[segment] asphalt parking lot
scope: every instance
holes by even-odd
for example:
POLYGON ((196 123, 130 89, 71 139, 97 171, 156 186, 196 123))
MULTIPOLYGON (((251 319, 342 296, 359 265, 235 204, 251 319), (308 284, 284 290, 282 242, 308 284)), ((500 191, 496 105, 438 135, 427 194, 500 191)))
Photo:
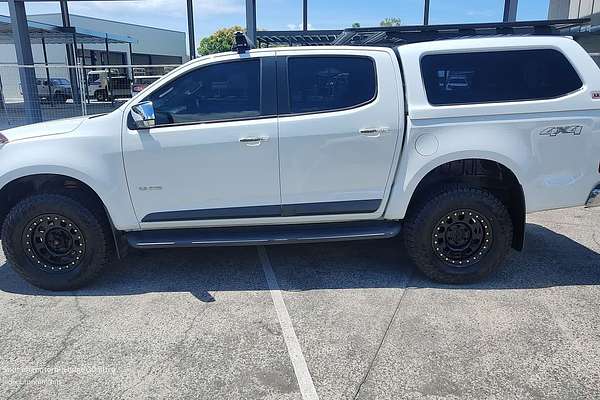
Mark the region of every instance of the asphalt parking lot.
POLYGON ((600 397, 600 210, 571 209, 534 214, 528 218, 526 251, 512 254, 505 268, 483 283, 459 287, 439 285, 427 281, 409 264, 398 240, 270 247, 224 248, 136 253, 109 268, 97 282, 84 290, 59 294, 38 290, 23 282, 0 257, 0 396, 6 398, 67 399, 100 398, 308 399, 394 399, 523 398, 584 399, 600 397))

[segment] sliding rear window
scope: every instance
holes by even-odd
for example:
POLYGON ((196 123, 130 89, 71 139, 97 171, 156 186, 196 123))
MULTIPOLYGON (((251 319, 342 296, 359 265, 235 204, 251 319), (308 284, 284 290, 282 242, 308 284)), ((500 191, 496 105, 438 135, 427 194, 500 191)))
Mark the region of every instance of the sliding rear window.
POLYGON ((437 106, 497 102, 505 102, 552 99, 566 95, 580 89, 583 84, 578 74, 563 54, 553 49, 540 49, 538 50, 526 50, 462 53, 426 55, 421 60, 422 75, 429 103, 437 106))

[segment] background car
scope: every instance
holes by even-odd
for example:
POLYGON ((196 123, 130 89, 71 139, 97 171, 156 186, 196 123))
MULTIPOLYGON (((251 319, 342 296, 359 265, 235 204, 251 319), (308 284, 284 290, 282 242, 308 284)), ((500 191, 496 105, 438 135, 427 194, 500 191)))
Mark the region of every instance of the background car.
MULTIPOLYGON (((63 78, 39 79, 39 77, 36 81, 38 96, 42 99, 55 103, 66 103, 68 99, 72 99, 72 90, 70 80, 63 78)), ((21 95, 23 94, 22 87, 19 83, 19 91, 21 95)))

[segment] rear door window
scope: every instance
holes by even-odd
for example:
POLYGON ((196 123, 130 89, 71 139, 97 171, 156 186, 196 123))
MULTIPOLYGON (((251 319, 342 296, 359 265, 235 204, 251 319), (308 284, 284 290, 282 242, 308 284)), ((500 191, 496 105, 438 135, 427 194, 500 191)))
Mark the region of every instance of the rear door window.
POLYGON ((422 75, 429 103, 436 106, 495 102, 503 102, 550 99, 566 95, 575 91, 583 86, 581 79, 571 64, 561 52, 551 49, 503 51, 425 55, 421 61, 422 75))
POLYGON ((368 103, 376 97, 377 87, 375 64, 371 58, 358 56, 301 56, 299 57, 289 57, 288 62, 289 96, 290 100, 290 111, 294 114, 335 111, 356 107, 368 103))

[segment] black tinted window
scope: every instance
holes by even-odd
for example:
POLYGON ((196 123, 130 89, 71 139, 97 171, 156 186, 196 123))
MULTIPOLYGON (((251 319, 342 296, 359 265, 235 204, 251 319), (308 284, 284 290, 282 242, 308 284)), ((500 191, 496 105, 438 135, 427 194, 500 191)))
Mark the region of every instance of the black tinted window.
POLYGON ((242 62, 221 63, 199 68, 165 85, 146 98, 154 103, 157 125, 234 119, 241 118, 256 117, 261 115, 260 87, 260 60, 240 61, 242 62))
POLYGON ((421 61, 422 74, 429 102, 434 105, 442 105, 547 99, 565 95, 582 87, 582 82, 570 63, 560 52, 548 49, 540 50, 506 51, 431 55, 424 56, 421 61))
POLYGON ((291 57, 288 61, 288 67, 290 102, 291 113, 300 113, 326 111, 354 107, 372 100, 375 96, 377 86, 374 61, 365 57, 336 57, 324 56, 322 57, 291 57))

